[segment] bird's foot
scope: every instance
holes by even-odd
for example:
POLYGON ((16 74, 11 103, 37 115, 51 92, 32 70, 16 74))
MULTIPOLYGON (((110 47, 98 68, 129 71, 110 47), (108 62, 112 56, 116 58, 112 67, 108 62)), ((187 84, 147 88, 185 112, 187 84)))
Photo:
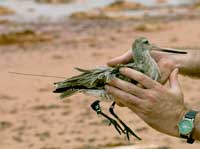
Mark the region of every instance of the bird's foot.
POLYGON ((122 124, 124 128, 123 133, 126 134, 128 140, 130 140, 130 138, 129 134, 133 135, 135 137, 139 140, 143 140, 133 132, 131 128, 130 128, 125 124, 124 123, 122 124))
POLYGON ((96 113, 101 115, 105 117, 109 122, 109 126, 112 125, 113 125, 119 134, 122 135, 120 134, 124 131, 123 130, 116 120, 113 119, 101 111, 101 108, 99 102, 101 101, 97 100, 91 104, 92 109, 95 111, 96 111, 96 113))
POLYGON ((125 134, 126 134, 128 140, 130 140, 130 138, 129 134, 133 135, 134 136, 139 140, 141 140, 141 138, 136 135, 122 120, 115 114, 114 109, 116 103, 114 102, 113 102, 109 109, 110 113, 117 119, 124 128, 122 132, 125 134))

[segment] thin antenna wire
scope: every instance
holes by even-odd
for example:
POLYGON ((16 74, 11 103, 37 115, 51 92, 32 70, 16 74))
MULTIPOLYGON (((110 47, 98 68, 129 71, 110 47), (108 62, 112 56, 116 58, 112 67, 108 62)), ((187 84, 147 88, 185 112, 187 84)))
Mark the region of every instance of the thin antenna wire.
POLYGON ((33 76, 45 77, 52 78, 60 78, 64 79, 66 77, 54 76, 45 75, 37 74, 31 74, 18 72, 8 72, 8 73, 20 75, 33 76))

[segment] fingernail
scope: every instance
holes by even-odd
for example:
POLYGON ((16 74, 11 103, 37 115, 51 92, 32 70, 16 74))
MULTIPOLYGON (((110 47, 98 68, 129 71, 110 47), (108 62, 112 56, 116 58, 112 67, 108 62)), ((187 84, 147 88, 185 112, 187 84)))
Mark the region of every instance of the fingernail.
POLYGON ((108 90, 109 88, 109 86, 107 85, 105 85, 105 89, 108 90))
POLYGON ((180 69, 176 68, 177 73, 180 71, 178 70, 180 69))
POLYGON ((110 83, 112 79, 108 79, 108 81, 107 79, 105 83, 108 84, 110 83))
POLYGON ((112 85, 115 83, 117 78, 115 77, 114 77, 108 82, 107 83, 107 84, 112 85))
POLYGON ((179 69, 177 68, 175 68, 175 73, 178 73, 179 71, 179 69))
POLYGON ((122 74, 124 72, 126 68, 120 68, 119 72, 120 71, 122 74))

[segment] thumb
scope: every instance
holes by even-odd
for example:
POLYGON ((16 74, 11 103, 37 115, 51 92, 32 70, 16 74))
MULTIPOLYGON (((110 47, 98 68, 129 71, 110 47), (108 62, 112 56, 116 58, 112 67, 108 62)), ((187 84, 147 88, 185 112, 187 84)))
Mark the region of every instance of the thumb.
POLYGON ((170 75, 169 79, 169 83, 172 91, 178 92, 177 91, 180 93, 181 93, 181 89, 178 79, 178 68, 177 68, 173 70, 170 75))
POLYGON ((132 59, 133 55, 132 50, 129 50, 129 51, 122 55, 118 57, 112 59, 107 62, 107 65, 110 66, 114 66, 118 64, 126 64, 127 63, 132 59))

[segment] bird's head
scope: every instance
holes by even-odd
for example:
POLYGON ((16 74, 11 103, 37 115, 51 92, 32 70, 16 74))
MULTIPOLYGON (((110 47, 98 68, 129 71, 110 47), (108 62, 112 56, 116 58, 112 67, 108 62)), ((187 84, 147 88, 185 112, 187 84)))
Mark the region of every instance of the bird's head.
POLYGON ((178 50, 179 49, 167 48, 162 48, 155 45, 149 42, 149 40, 145 37, 140 37, 136 38, 132 45, 132 49, 135 54, 138 55, 136 54, 141 54, 146 52, 150 52, 150 50, 159 51, 170 53, 185 54, 187 54, 187 52, 178 50))
POLYGON ((152 46, 149 41, 146 37, 139 37, 137 38, 136 39, 133 43, 132 48, 132 51, 133 49, 136 53, 136 51, 141 52, 149 51, 152 47, 152 46))

